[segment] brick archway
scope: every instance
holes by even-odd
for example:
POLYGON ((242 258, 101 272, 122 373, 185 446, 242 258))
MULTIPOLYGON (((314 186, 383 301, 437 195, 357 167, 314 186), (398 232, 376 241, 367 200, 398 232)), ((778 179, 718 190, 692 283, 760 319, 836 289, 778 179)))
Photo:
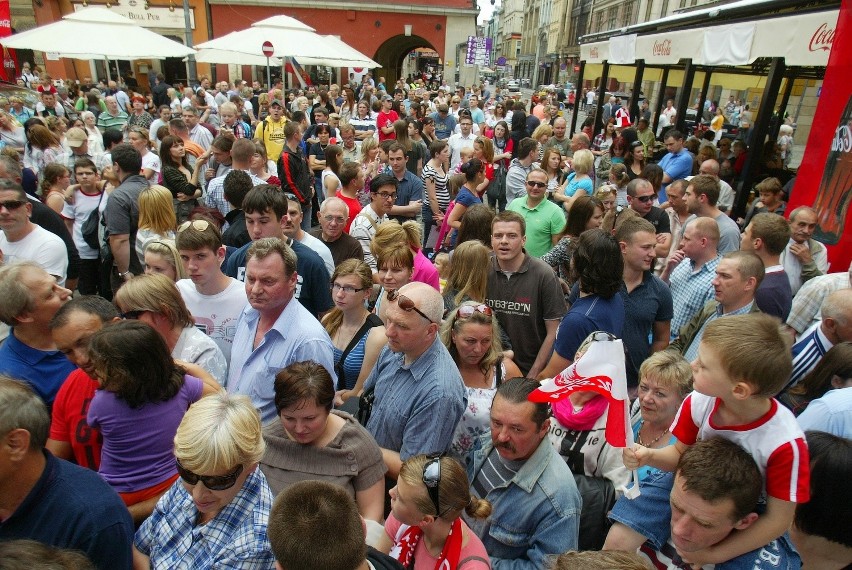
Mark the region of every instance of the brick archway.
POLYGON ((407 54, 413 50, 422 47, 437 51, 435 47, 428 41, 420 36, 414 35, 409 36, 401 35, 396 35, 384 41, 376 51, 373 59, 381 65, 381 70, 373 75, 383 75, 386 79, 386 85, 394 85, 401 73, 402 63, 407 54))

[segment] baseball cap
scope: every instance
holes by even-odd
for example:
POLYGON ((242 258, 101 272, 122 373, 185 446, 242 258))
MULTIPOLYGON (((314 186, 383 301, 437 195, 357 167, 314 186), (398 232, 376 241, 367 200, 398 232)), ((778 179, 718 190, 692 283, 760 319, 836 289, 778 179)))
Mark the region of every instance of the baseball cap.
POLYGON ((269 104, 270 107, 276 105, 281 106, 279 107, 284 107, 283 103, 278 99, 273 99, 269 104))
POLYGON ((75 148, 79 147, 83 144, 88 140, 88 136, 86 132, 82 129, 78 127, 75 127, 68 130, 65 134, 66 141, 69 147, 75 148))
POLYGON ((381 97, 382 102, 383 101, 391 101, 394 99, 389 95, 386 94, 381 97))

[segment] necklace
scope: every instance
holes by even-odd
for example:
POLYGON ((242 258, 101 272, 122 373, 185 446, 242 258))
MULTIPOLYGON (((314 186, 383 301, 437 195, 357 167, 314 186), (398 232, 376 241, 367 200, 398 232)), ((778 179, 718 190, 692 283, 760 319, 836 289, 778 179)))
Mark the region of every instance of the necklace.
POLYGON ((642 446, 649 448, 653 447, 663 436, 669 432, 669 428, 667 428, 651 441, 647 443, 643 442, 641 435, 642 428, 644 427, 644 420, 641 421, 640 427, 637 433, 637 443, 642 446))

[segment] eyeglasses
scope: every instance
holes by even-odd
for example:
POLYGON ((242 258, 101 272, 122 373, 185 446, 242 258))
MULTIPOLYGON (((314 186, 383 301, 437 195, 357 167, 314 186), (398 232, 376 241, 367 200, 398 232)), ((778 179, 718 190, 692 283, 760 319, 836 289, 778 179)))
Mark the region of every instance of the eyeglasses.
POLYGON ((545 188, 547 185, 547 183, 538 181, 526 181, 526 185, 532 187, 541 188, 545 188))
POLYGON ((186 230, 191 226, 196 230, 201 231, 206 231, 210 227, 210 223, 206 220, 189 220, 184 222, 178 227, 177 232, 181 233, 186 230))
POLYGON ((432 324, 434 321, 424 313, 416 307, 414 302, 406 296, 399 293, 398 290, 391 290, 387 292, 387 299, 392 302, 396 301, 401 310, 408 312, 414 311, 432 324))
POLYGON ((233 487, 243 470, 243 464, 238 465, 231 473, 223 476, 207 476, 199 475, 190 471, 185 468, 176 459, 176 465, 178 473, 185 483, 192 486, 196 485, 199 481, 203 483, 208 490, 215 491, 221 491, 233 487))
POLYGON ((492 312, 491 308, 483 304, 477 305, 463 305, 458 308, 457 314, 457 318, 468 318, 476 312, 478 312, 490 317, 492 316, 492 312))
POLYGON ((17 209, 24 205, 27 201, 19 200, 9 200, 0 202, 0 208, 4 208, 8 211, 12 211, 17 209))
POLYGON ((340 285, 336 283, 332 283, 330 286, 330 290, 335 293, 342 290, 346 294, 351 294, 363 291, 367 288, 356 288, 349 285, 340 285))
POLYGON ((120 318, 127 320, 137 320, 144 313, 149 311, 143 310, 133 310, 120 313, 120 318))
POLYGON ((373 192, 385 200, 390 199, 391 199, 395 200, 397 197, 397 193, 375 192, 373 192))
POLYGON ((324 220, 329 223, 334 222, 341 224, 345 222, 346 218, 342 216, 335 216, 327 215, 322 217, 324 220))
POLYGON ((653 202, 654 197, 653 193, 652 195, 640 196, 633 197, 637 200, 643 203, 653 202))
POLYGON ((441 516, 439 490, 441 478, 441 466, 440 455, 429 460, 424 466, 422 476, 422 480, 427 489, 430 499, 434 506, 437 518, 441 516))

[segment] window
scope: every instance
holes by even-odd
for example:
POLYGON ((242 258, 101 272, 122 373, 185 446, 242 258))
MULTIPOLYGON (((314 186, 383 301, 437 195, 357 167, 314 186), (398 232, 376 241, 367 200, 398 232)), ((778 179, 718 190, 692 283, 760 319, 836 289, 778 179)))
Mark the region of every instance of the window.
POLYGON ((598 32, 602 31, 603 27, 603 11, 599 11, 594 13, 594 32, 598 32))
POLYGON ((618 7, 612 7, 608 9, 607 20, 607 30, 614 30, 617 26, 618 7))
POLYGON ((629 0, 624 4, 623 23, 624 26, 629 26, 633 24, 634 10, 636 6, 634 0, 629 0))

